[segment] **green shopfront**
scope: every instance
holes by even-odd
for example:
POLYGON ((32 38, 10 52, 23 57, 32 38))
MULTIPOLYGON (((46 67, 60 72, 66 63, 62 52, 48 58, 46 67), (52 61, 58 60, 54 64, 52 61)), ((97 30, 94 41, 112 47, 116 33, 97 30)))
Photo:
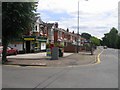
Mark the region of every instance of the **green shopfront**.
POLYGON ((46 49, 46 44, 47 38, 46 37, 38 36, 39 37, 35 36, 24 36, 23 39, 23 51, 24 49, 26 53, 30 53, 35 52, 45 51, 46 49))
POLYGON ((26 53, 30 53, 34 51, 34 45, 32 44, 34 44, 36 40, 36 36, 24 36, 23 39, 23 49, 25 52, 26 53))
POLYGON ((36 43, 35 42, 36 46, 35 49, 37 50, 38 49, 40 51, 46 51, 46 46, 47 38, 42 36, 39 36, 38 38, 37 36, 36 43))

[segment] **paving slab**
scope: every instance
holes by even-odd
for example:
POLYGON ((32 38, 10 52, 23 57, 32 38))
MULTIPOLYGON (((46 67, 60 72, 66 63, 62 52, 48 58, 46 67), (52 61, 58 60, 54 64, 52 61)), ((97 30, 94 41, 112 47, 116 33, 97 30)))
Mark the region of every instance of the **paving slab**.
POLYGON ((69 66, 73 65, 71 66, 78 65, 82 65, 91 64, 95 63, 96 59, 96 55, 98 54, 98 50, 96 50, 94 54, 95 55, 91 55, 91 53, 89 52, 71 53, 64 53, 64 56, 63 57, 59 57, 59 59, 57 60, 51 60, 51 57, 47 57, 45 52, 43 53, 26 54, 25 54, 13 56, 8 56, 7 59, 8 57, 8 62, 4 65, 13 65, 28 66, 43 66, 58 67, 69 66))

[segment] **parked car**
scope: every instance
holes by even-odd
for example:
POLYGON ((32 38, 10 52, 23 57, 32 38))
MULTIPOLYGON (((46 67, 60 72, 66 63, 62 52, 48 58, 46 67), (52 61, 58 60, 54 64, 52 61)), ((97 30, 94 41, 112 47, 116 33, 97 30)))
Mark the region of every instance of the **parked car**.
POLYGON ((0 46, 0 57, 2 57, 2 52, 3 48, 4 47, 0 46))
POLYGON ((107 46, 103 46, 104 49, 107 49, 107 46))
MULTIPOLYGON (((18 50, 14 48, 8 46, 7 49, 7 55, 17 55, 18 54, 18 50)), ((0 46, 0 58, 2 56, 3 46, 0 46)))

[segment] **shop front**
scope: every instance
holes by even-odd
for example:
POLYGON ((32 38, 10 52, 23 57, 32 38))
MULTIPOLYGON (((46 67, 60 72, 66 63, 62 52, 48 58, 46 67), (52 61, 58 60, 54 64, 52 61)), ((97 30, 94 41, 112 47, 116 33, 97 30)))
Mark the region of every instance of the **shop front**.
POLYGON ((23 39, 23 49, 25 53, 29 53, 34 52, 35 48, 35 46, 36 36, 24 36, 23 39))
POLYGON ((46 51, 46 47, 47 39, 46 37, 39 36, 36 40, 36 47, 37 45, 36 49, 39 49, 41 51, 46 51))

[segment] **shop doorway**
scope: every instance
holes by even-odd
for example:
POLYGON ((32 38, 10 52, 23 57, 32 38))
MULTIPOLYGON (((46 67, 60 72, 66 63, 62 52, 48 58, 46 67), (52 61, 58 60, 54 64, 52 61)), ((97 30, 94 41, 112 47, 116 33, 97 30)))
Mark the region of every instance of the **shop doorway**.
POLYGON ((26 53, 30 53, 30 41, 26 41, 26 53))

